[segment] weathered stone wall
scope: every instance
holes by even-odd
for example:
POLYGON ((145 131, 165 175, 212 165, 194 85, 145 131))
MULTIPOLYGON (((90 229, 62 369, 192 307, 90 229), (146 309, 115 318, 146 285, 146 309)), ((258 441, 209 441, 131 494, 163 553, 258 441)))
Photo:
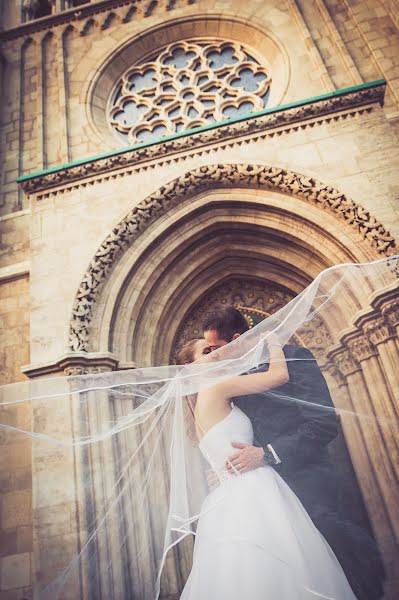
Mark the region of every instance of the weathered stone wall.
POLYGON ((2 330, 0 336, 0 345, 1 349, 0 360, 0 375, 2 384, 15 382, 24 378, 20 369, 21 365, 29 363, 29 353, 30 331, 29 325, 30 309, 29 279, 26 275, 7 282, 0 285, 0 303, 2 310, 2 330))
MULTIPOLYGON (((31 439, 2 431, 0 435, 0 487, 1 491, 0 530, 0 597, 9 600, 29 596, 31 589, 31 567, 33 544, 32 521, 32 476, 31 439)), ((30 331, 30 300, 29 261, 25 260, 28 256, 29 245, 25 233, 27 214, 15 213, 15 218, 3 218, 0 222, 3 240, 2 257, 3 266, 0 270, 0 381, 2 385, 25 379, 20 366, 29 363, 30 331)), ((31 427, 29 409, 25 406, 0 408, 0 421, 9 425, 27 430, 31 427)))
MULTIPOLYGON (((5 600, 16 600, 23 597, 30 597, 32 578, 31 572, 33 555, 32 504, 32 448, 31 440, 22 435, 18 436, 13 433, 9 433, 2 431, 0 438, 1 447, 0 458, 1 516, 0 535, 0 597, 5 600)), ((29 410, 25 406, 18 408, 0 408, 0 414, 1 422, 15 427, 30 430, 30 417, 29 410)))

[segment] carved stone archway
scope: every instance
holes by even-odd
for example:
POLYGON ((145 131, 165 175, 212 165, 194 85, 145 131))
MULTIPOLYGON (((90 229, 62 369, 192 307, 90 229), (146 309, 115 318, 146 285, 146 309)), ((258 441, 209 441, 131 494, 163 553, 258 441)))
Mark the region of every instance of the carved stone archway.
POLYGON ((333 187, 322 183, 313 178, 284 169, 261 165, 245 165, 233 164, 205 166, 191 171, 163 186, 132 209, 103 242, 93 258, 79 286, 73 306, 69 335, 69 349, 75 352, 88 350, 89 334, 94 308, 100 294, 102 285, 124 251, 136 241, 151 224, 174 207, 190 200, 193 195, 203 191, 216 188, 225 189, 230 187, 251 189, 276 190, 321 209, 333 215, 364 240, 364 244, 369 250, 368 256, 372 259, 382 255, 389 255, 395 252, 396 244, 389 232, 367 211, 333 187))

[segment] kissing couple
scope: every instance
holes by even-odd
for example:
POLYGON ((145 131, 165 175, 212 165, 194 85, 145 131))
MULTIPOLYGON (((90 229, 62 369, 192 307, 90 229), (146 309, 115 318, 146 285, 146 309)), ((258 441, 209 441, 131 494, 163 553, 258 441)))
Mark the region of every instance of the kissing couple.
MULTIPOLYGON (((312 353, 302 346, 281 345, 276 334, 268 334, 267 339, 269 360, 258 369, 244 375, 230 376, 199 392, 191 405, 197 443, 212 472, 211 491, 204 501, 197 526, 192 568, 180 600, 266 600, 313 600, 317 599, 356 600, 355 595, 335 554, 340 555, 339 540, 333 539, 335 555, 329 544, 327 536, 334 528, 334 516, 337 512, 337 479, 328 451, 328 445, 338 434, 338 422, 327 385, 312 353)), ((235 308, 228 306, 212 311, 203 323, 203 338, 190 340, 177 351, 176 362, 181 365, 209 361, 211 353, 236 340, 247 331, 248 325, 244 316, 235 308)), ((356 575, 352 574, 351 564, 347 564, 345 570, 352 579, 352 587, 356 589, 356 575)))

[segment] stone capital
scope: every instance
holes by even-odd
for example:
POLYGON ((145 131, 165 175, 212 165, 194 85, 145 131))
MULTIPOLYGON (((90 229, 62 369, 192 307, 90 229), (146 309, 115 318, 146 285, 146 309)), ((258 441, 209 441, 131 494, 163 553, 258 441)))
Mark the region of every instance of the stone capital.
POLYGON ((371 320, 363 326, 363 330, 366 336, 368 337, 372 344, 376 346, 381 343, 385 342, 389 339, 393 337, 393 333, 391 328, 389 324, 383 315, 382 317, 377 317, 371 320))
POLYGON ((372 304, 373 308, 381 314, 392 328, 399 326, 399 283, 396 282, 373 299, 372 304))
POLYGON ((361 362, 365 360, 369 359, 377 354, 376 348, 369 337, 365 334, 359 333, 346 341, 346 344, 356 361, 361 362))
POLYGON ((330 353, 333 363, 339 373, 344 377, 346 377, 360 370, 361 368, 357 360, 348 348, 341 347, 336 349, 330 353))
POLYGON ((334 379, 339 387, 348 385, 347 384, 347 380, 346 382, 345 376, 342 371, 338 368, 338 364, 334 361, 334 362, 329 364, 326 369, 331 377, 334 379))
POLYGON ((388 303, 382 307, 381 311, 383 315, 391 327, 395 327, 399 326, 399 298, 397 298, 388 303))

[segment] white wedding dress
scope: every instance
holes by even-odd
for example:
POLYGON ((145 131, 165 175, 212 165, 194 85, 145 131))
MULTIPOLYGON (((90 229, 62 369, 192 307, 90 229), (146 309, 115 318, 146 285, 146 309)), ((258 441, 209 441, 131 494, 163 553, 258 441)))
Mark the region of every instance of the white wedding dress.
POLYGON ((231 442, 236 441, 253 444, 253 432, 250 420, 238 407, 233 407, 229 415, 209 430, 199 444, 200 450, 212 467, 221 476, 221 484, 207 496, 201 510, 195 541, 192 569, 180 600, 356 600, 339 563, 328 544, 316 528, 297 497, 272 467, 267 466, 239 475, 229 475, 224 468, 226 459, 234 453, 231 442))

